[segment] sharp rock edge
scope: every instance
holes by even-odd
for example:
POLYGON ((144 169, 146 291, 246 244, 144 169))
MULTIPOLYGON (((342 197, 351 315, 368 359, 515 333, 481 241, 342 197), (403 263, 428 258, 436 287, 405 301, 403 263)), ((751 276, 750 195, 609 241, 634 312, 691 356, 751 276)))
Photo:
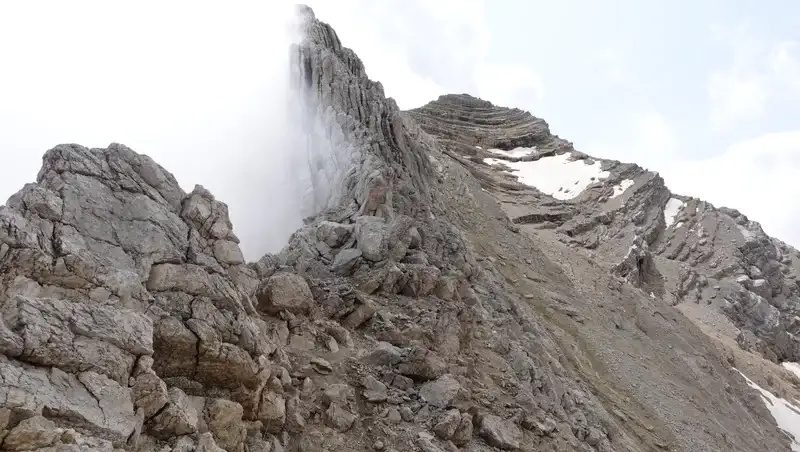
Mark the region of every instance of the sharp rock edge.
POLYGON ((789 450, 790 442, 737 370, 749 372, 743 361, 797 359, 791 320, 793 249, 769 237, 740 213, 669 193, 658 176, 633 165, 590 158, 550 132, 544 120, 465 95, 447 95, 419 109, 403 113, 365 73, 363 64, 309 8, 298 7, 304 39, 291 50, 293 81, 304 89, 298 117, 307 133, 296 145, 308 163, 305 222, 280 252, 246 264, 224 204, 200 186, 185 194, 170 173, 149 158, 116 143, 103 150, 63 144, 48 151, 36 182, 25 186, 0 209, 0 444, 2 450, 277 451, 423 450, 656 451, 789 450), (565 154, 600 169, 584 188, 561 187, 571 195, 556 197, 521 183, 513 174, 528 167, 484 163, 486 157, 527 164, 565 154), (697 309, 742 333, 741 346, 712 338, 692 322, 696 313, 697 309), (672 196, 685 202, 667 229, 663 209, 672 196))

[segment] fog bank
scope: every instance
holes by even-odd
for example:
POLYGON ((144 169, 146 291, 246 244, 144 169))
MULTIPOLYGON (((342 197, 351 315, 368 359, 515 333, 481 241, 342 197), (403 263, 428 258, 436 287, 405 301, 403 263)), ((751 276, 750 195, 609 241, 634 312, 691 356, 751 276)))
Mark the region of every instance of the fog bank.
MULTIPOLYGON (((229 206, 234 227, 248 261, 280 249, 306 216, 325 203, 331 187, 312 183, 309 162, 326 158, 327 148, 318 138, 311 146, 305 133, 320 126, 308 117, 296 89, 292 89, 289 53, 290 44, 298 40, 293 2, 234 2, 223 4, 199 2, 142 2, 130 3, 83 1, 55 2, 10 2, 0 6, 0 55, 5 63, 0 82, 0 203, 36 177, 43 152, 60 143, 77 143, 90 147, 104 147, 115 141, 150 156, 175 175, 184 190, 191 191, 195 184, 203 185, 229 206)), ((330 170, 315 173, 318 180, 330 179, 330 170)))

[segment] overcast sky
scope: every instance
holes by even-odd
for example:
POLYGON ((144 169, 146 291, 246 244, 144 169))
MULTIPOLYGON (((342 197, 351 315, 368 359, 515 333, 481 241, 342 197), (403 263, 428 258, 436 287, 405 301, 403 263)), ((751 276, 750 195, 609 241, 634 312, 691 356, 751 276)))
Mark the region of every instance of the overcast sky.
MULTIPOLYGON (((469 92, 498 104, 523 108, 548 121, 553 132, 574 142, 577 149, 595 156, 634 162, 661 173, 673 191, 735 208, 761 223, 767 232, 800 246, 800 1, 776 0, 758 3, 742 0, 667 1, 663 0, 560 0, 339 0, 308 2, 320 18, 332 24, 343 41, 360 55, 371 78, 380 80, 402 108, 414 108, 447 92, 469 92)), ((278 131, 268 125, 275 92, 269 85, 284 64, 285 42, 276 38, 275 2, 53 2, 31 1, 0 3, 0 156, 0 198, 5 198, 35 176, 43 152, 59 142, 75 142, 96 147, 117 141, 155 158, 176 175, 186 191, 201 182, 232 206, 234 222, 249 221, 243 210, 257 199, 242 194, 250 181, 270 172, 249 160, 270 145, 278 131)))

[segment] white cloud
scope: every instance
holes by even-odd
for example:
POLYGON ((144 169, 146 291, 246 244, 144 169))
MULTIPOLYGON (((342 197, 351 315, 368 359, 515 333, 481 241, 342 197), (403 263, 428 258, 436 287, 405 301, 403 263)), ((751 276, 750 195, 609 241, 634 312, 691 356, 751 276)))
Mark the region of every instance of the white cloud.
POLYGON ((715 29, 717 39, 733 50, 733 58, 730 67, 712 72, 708 78, 708 94, 711 105, 710 118, 712 129, 717 132, 725 132, 740 122, 760 118, 767 112, 769 101, 786 94, 788 90, 800 92, 800 44, 796 41, 768 41, 746 27, 741 27, 726 29, 719 27, 715 29))
POLYGON ((619 50, 611 47, 606 47, 601 49, 589 57, 588 62, 592 70, 598 75, 608 81, 614 83, 632 83, 634 80, 629 71, 628 65, 619 50))
POLYGON ((626 162, 633 162, 647 169, 660 172, 663 168, 667 167, 679 152, 680 146, 677 133, 667 119, 655 109, 646 109, 623 116, 619 121, 628 125, 626 134, 622 136, 613 135, 607 141, 590 141, 581 149, 591 155, 603 158, 614 159, 626 162))
POLYGON ((679 148, 677 136, 673 128, 662 114, 654 110, 650 110, 633 115, 631 119, 633 130, 634 143, 639 148, 639 152, 645 152, 651 156, 660 159, 676 154, 679 148))
POLYGON ((489 65, 479 70, 476 75, 477 92, 480 97, 497 105, 509 107, 529 108, 537 105, 544 95, 544 84, 540 77, 532 70, 523 66, 507 65, 489 65))
POLYGON ((729 66, 724 69, 713 71, 708 78, 708 92, 711 109, 710 118, 712 129, 717 132, 724 132, 740 121, 756 118, 764 114, 770 88, 770 82, 764 70, 764 56, 762 43, 745 26, 731 28, 718 27, 713 30, 718 41, 731 50, 732 60, 729 66))
POLYGON ((739 120, 744 120, 758 117, 764 113, 768 92, 766 81, 763 77, 748 72, 748 70, 740 67, 734 67, 727 71, 712 73, 709 77, 709 96, 711 104, 711 120, 712 128, 716 131, 723 131, 739 120))
POLYGON ((794 90, 800 91, 800 42, 796 41, 784 41, 776 44, 770 55, 770 66, 775 75, 778 79, 789 87, 794 90))

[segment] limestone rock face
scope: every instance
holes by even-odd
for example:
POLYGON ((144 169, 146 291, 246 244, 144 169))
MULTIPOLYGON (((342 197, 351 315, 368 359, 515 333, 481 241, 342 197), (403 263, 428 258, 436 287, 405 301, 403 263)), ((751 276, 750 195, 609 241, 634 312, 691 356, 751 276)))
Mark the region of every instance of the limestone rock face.
POLYGON ((797 354, 795 323, 786 324, 792 287, 784 270, 797 256, 739 215, 705 205, 690 216, 684 207, 676 220, 694 228, 687 255, 664 229, 663 207, 670 197, 659 177, 635 166, 589 159, 552 134, 544 120, 464 95, 448 95, 416 111, 402 112, 367 75, 363 64, 309 8, 298 8, 305 39, 290 52, 298 103, 323 130, 309 136, 308 146, 330 149, 337 173, 324 175, 335 187, 316 185, 314 212, 281 252, 246 264, 225 204, 199 185, 186 194, 166 168, 118 143, 101 150, 65 143, 46 152, 39 176, 0 207, 0 450, 262 451, 449 450, 632 451, 790 450, 763 405, 749 402, 747 385, 705 336, 671 306, 670 292, 683 298, 709 289, 713 275, 688 265, 675 272, 663 262, 696 262, 715 268, 733 318, 754 332, 739 341, 757 349, 759 339, 779 359, 797 354), (488 149, 508 149, 537 146, 541 155, 505 158, 510 164, 570 154, 577 160, 590 160, 613 177, 635 178, 616 210, 604 207, 615 189, 601 184, 564 203, 483 164, 488 149), (736 225, 739 251, 711 266, 723 252, 703 231, 719 230, 730 218, 736 225), (628 254, 635 236, 646 249, 628 254), (776 319, 786 335, 769 336, 776 319))

